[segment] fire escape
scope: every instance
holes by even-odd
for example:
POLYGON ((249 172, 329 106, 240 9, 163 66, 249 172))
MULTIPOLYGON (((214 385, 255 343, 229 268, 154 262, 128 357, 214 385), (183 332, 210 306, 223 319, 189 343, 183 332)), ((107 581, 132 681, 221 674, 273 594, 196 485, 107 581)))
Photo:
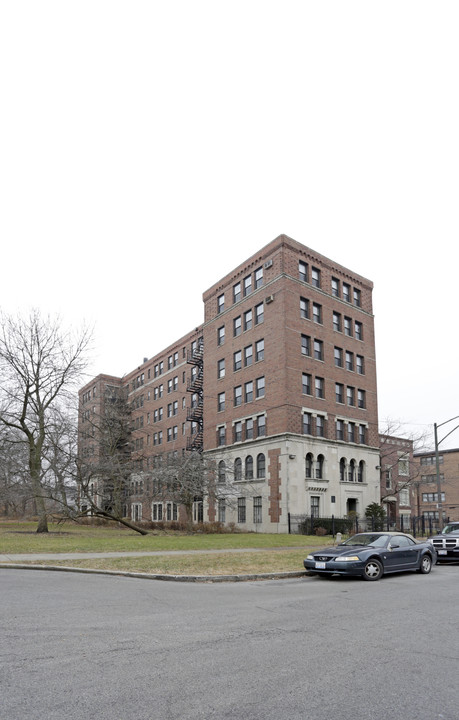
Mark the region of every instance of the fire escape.
POLYGON ((203 390, 204 368, 204 347, 203 338, 201 337, 192 345, 192 349, 187 354, 187 363, 192 366, 191 373, 187 385, 187 390, 191 395, 191 405, 187 409, 187 421, 191 421, 191 434, 187 439, 187 450, 202 452, 203 448, 203 390))

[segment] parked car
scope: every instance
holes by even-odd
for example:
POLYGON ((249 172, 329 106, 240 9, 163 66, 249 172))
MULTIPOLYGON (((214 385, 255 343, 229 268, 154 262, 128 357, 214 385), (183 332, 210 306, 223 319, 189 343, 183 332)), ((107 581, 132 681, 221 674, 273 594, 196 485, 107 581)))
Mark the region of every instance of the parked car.
POLYGON ((437 563, 459 560, 459 522, 449 522, 443 529, 441 533, 428 539, 428 542, 432 544, 437 553, 437 563))
POLYGON ((308 575, 316 575, 330 576, 334 574, 353 576, 360 576, 369 581, 379 580, 384 574, 412 570, 425 574, 430 573, 431 569, 437 558, 433 543, 423 542, 417 542, 411 535, 393 532, 368 532, 354 535, 343 543, 313 552, 303 561, 308 575))

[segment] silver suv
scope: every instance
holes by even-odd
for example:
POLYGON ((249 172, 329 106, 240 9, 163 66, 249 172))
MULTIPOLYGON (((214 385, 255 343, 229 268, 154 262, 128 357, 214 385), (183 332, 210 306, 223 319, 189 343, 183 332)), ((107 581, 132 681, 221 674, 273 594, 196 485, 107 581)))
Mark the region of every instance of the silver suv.
POLYGON ((434 547, 437 553, 437 562, 459 560, 459 522, 450 522, 445 526, 440 534, 428 539, 428 540, 434 547))

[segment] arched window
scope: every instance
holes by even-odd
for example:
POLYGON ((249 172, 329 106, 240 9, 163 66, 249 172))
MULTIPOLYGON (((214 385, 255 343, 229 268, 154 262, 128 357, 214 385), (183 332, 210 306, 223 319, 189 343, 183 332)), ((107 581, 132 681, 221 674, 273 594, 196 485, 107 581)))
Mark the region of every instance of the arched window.
POLYGON ((340 482, 344 482, 346 479, 346 460, 345 458, 341 458, 340 463, 340 482))
POLYGON ((363 460, 362 459, 359 463, 358 468, 358 482, 364 482, 364 478, 365 464, 363 460))
POLYGON ((236 458, 234 462, 234 477, 235 481, 242 480, 242 462, 241 458, 236 458))
POLYGON ((313 455, 310 453, 306 454, 305 471, 306 478, 312 478, 313 472, 313 455))
POLYGON ((224 460, 221 460, 218 465, 218 482, 224 483, 226 480, 226 465, 224 460))
POLYGON ((323 477, 324 460, 324 456, 320 454, 317 458, 316 462, 315 471, 315 475, 316 479, 322 479, 323 477))
POLYGON ((261 453, 257 455, 257 478, 261 479, 265 478, 265 455, 261 453))
POLYGON ((245 460, 245 477, 248 481, 249 480, 253 479, 253 457, 250 455, 248 455, 245 460))
POLYGON ((348 475, 348 481, 351 482, 355 482, 356 478, 355 466, 356 466, 355 460, 352 459, 349 464, 348 475))

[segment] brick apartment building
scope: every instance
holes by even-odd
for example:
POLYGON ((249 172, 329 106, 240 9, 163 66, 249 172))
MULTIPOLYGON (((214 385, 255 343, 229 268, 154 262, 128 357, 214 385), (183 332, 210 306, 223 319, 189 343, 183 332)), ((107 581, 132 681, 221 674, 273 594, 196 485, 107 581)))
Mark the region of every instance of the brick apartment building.
MULTIPOLYGON (((438 501, 438 493, 436 471, 436 458, 434 450, 429 452, 416 452, 413 457, 418 465, 418 482, 416 483, 414 503, 416 515, 435 522, 439 518, 438 501)), ((440 486, 442 509, 442 525, 445 520, 459 521, 459 449, 446 449, 439 452, 440 486)))
POLYGON ((413 441, 405 438, 382 434, 379 436, 380 450, 381 494, 381 501, 385 508, 388 522, 388 527, 409 530, 413 516, 416 516, 415 503, 415 494, 418 478, 418 463, 414 461, 413 448, 413 441))
POLYGON ((173 520, 181 511, 171 503, 154 503, 144 490, 160 461, 171 455, 197 449, 216 464, 217 486, 230 476, 235 494, 233 503, 224 498, 209 506, 196 498, 195 518, 237 523, 241 529, 269 532, 286 532, 290 513, 341 517, 353 511, 362 516, 368 503, 380 500, 380 456, 378 431, 375 347, 371 282, 282 234, 204 292, 204 323, 121 379, 100 375, 80 390, 80 454, 90 457, 96 452, 95 439, 89 431, 91 414, 102 411, 101 400, 108 388, 125 389, 132 411, 132 453, 139 465, 126 510, 133 519, 173 520))

